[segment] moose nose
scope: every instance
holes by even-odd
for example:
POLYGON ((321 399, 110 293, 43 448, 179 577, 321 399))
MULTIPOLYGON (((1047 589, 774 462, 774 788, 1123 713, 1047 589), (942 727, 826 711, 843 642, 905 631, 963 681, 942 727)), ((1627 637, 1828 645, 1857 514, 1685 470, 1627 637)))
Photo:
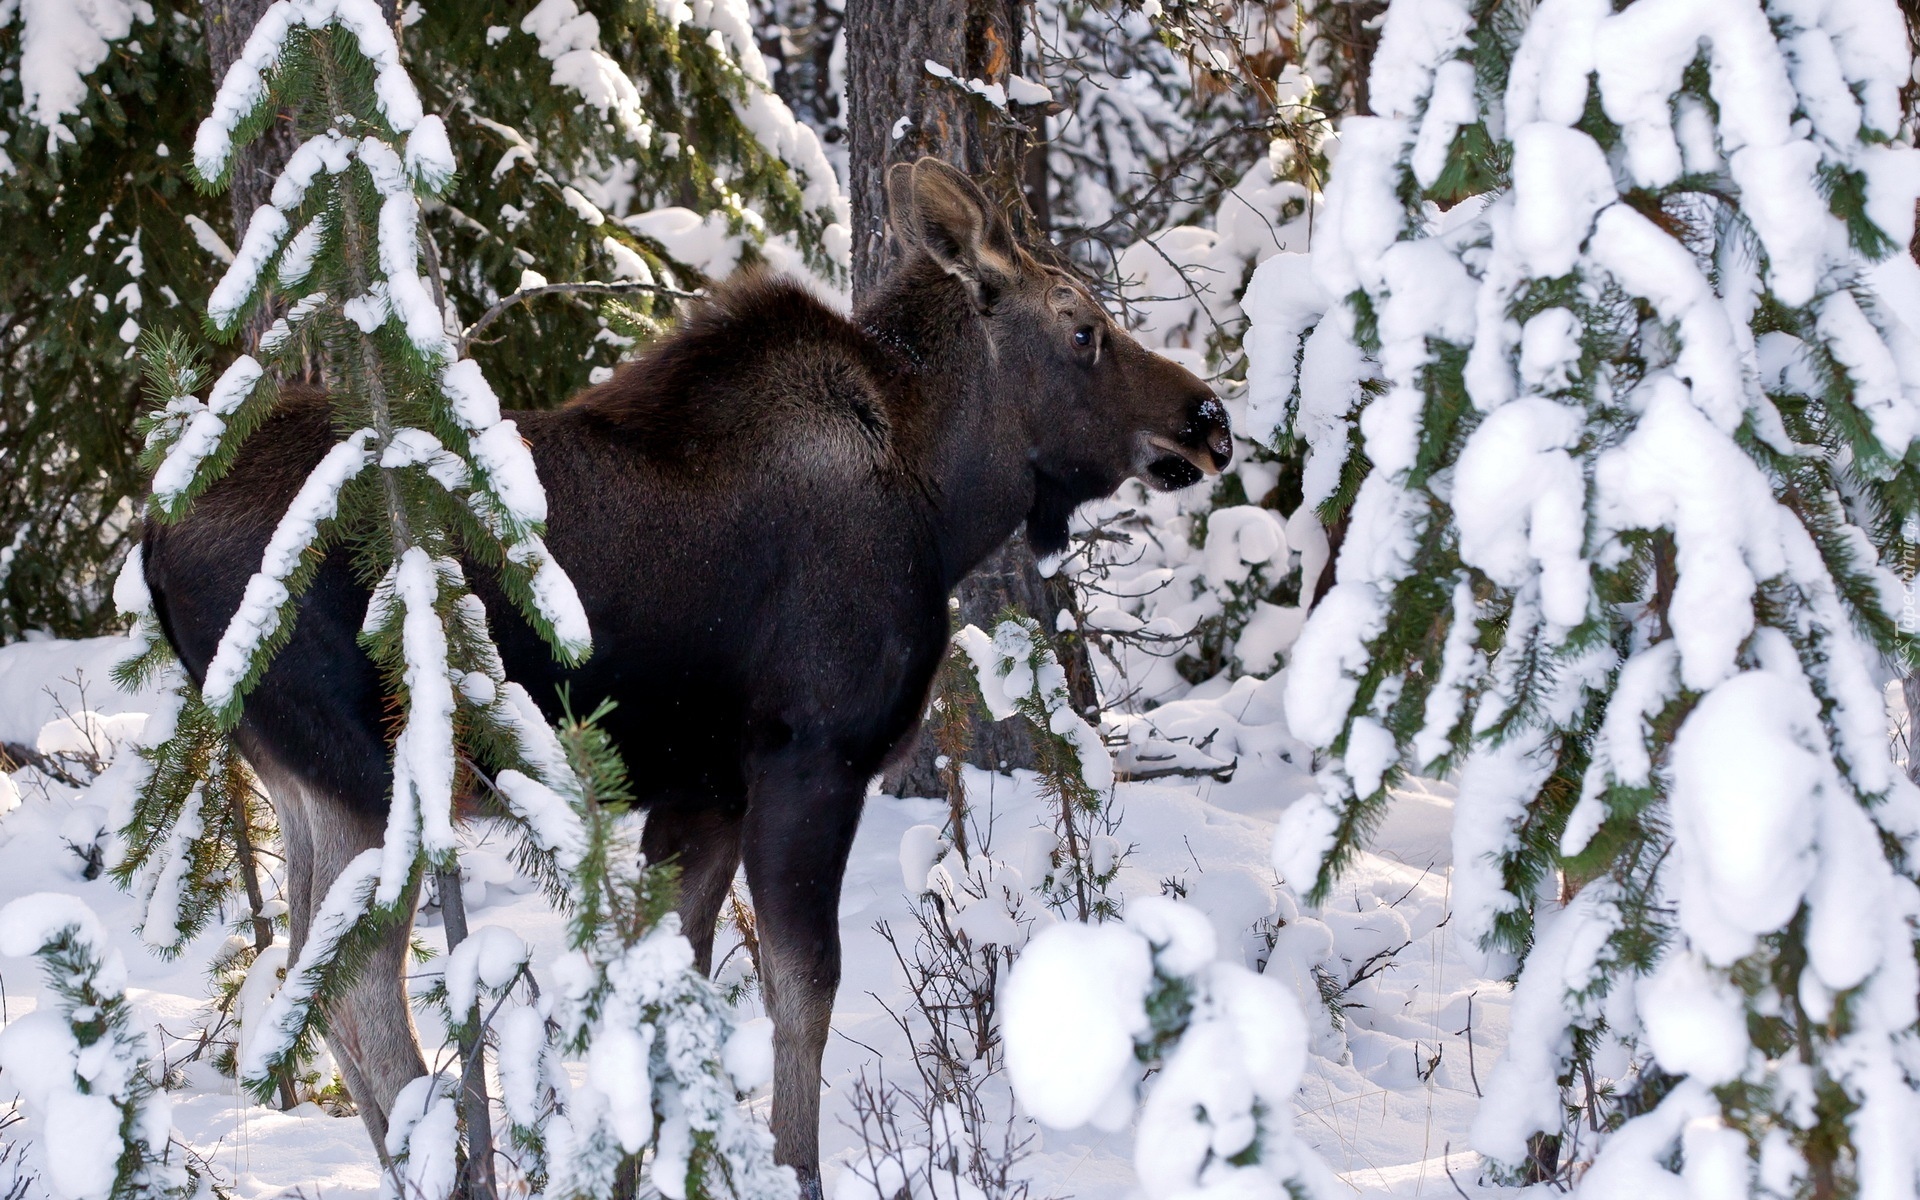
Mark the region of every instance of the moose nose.
POLYGON ((1198 402, 1192 425, 1204 431, 1202 439, 1216 472, 1224 470, 1232 460, 1233 447, 1231 426, 1226 411, 1218 399, 1210 391, 1198 402))

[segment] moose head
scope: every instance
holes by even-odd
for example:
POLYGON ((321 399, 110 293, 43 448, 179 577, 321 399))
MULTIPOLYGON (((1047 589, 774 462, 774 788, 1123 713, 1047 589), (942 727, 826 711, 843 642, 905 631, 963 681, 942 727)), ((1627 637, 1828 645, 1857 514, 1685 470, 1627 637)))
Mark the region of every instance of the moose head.
POLYGON ((887 181, 892 230, 905 256, 898 275, 924 277, 936 270, 958 282, 966 300, 955 329, 937 331, 940 339, 978 340, 983 351, 976 388, 1012 410, 1032 471, 1034 490, 1027 521, 1028 538, 1039 553, 1056 553, 1066 547, 1068 518, 1077 505, 1111 493, 1131 475, 1162 491, 1184 488, 1224 469, 1231 459, 1233 438, 1225 411, 1209 387, 1187 369, 1146 349, 1116 324, 1087 288, 1070 272, 1043 262, 1019 244, 1005 218, 967 177, 937 158, 891 167, 887 181))

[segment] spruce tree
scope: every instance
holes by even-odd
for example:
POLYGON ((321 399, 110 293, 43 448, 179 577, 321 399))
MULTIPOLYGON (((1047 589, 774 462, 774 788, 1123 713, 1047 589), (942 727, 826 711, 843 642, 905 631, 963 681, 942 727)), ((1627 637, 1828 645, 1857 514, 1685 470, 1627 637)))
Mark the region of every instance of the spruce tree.
POLYGON ((105 632, 117 621, 110 596, 114 568, 137 537, 137 502, 145 487, 132 426, 142 406, 137 341, 144 328, 185 321, 205 303, 209 259, 195 231, 225 227, 223 204, 194 190, 183 168, 196 123, 211 93, 204 49, 191 0, 157 0, 152 5, 98 4, 93 20, 68 13, 82 36, 65 43, 34 34, 31 11, 0 4, 0 263, 0 515, 0 640, 12 640, 29 628, 75 637, 105 632))
MULTIPOLYGON (((286 106, 301 139, 209 300, 209 329, 229 337, 264 296, 267 271, 290 303, 251 353, 235 358, 200 402, 198 365, 178 339, 148 339, 160 407, 145 427, 156 520, 176 520, 229 463, 275 401, 269 371, 285 377, 318 360, 339 427, 352 430, 319 461, 285 513, 197 691, 186 689, 184 726, 159 751, 130 829, 151 833, 171 820, 173 841, 218 846, 202 816, 233 756, 216 738, 238 721, 244 697, 291 631, 300 593, 337 537, 352 536, 365 575, 380 578, 362 635, 407 715, 394 746, 394 789, 385 846, 358 859, 322 900, 308 939, 239 1067, 245 1082, 262 1092, 278 1086, 311 1038, 326 995, 346 984, 356 963, 351 945, 374 930, 408 920, 422 870, 439 874, 451 937, 462 933, 451 811, 460 755, 519 763, 515 730, 522 725, 477 599, 466 587, 462 559, 495 569, 534 627, 570 660, 589 651, 587 627, 571 587, 538 538, 545 502, 528 453, 473 362, 456 356, 443 306, 419 274, 419 197, 443 189, 455 171, 442 122, 423 112, 389 29, 372 3, 270 7, 229 71, 194 144, 194 169, 214 185, 231 169, 235 140, 255 135, 286 106)), ((467 1110, 476 1191, 492 1191, 484 1093, 467 1110)), ((248 834, 244 802, 234 802, 222 832, 248 834)), ((154 885, 180 891, 169 865, 154 885)), ((461 1047, 470 1063, 479 1049, 470 1038, 461 1047)), ((191 872, 195 856, 169 855, 191 872)))
MULTIPOLYGON (((317 364, 340 439, 312 470, 281 520, 200 684, 184 698, 187 721, 159 751, 130 828, 204 843, 207 782, 189 778, 223 761, 205 751, 213 733, 230 729, 298 615, 300 594, 328 552, 350 553, 374 587, 361 642, 382 668, 404 720, 393 743, 393 788, 385 844, 356 858, 318 902, 307 941, 247 1043, 238 1073, 256 1095, 273 1088, 316 1035, 327 997, 351 981, 360 945, 383 928, 408 921, 423 872, 436 874, 456 964, 466 935, 453 830, 453 798, 463 776, 489 784, 517 818, 531 858, 545 875, 589 863, 554 833, 568 809, 555 799, 571 775, 526 692, 507 681, 468 570, 494 572, 523 616, 565 662, 590 653, 589 631, 571 584, 541 542, 546 500, 527 448, 456 330, 421 211, 456 179, 446 124, 424 111, 391 28, 371 0, 316 0, 269 7, 226 75, 194 143, 194 170, 209 187, 225 182, 240 145, 288 111, 300 140, 207 302, 210 334, 231 338, 274 289, 286 306, 251 353, 234 358, 200 401, 201 369, 180 338, 147 339, 157 408, 142 428, 153 473, 152 519, 177 521, 232 462, 276 401, 274 382, 317 364)), ((685 994, 654 1021, 688 1093, 659 1092, 668 1108, 662 1138, 621 1139, 625 1161, 652 1147, 654 1177, 691 1195, 771 1195, 769 1183, 733 1188, 733 1178, 775 1177, 769 1150, 734 1111, 734 1088, 717 1060, 728 1017, 690 967, 663 959, 657 983, 685 994), (677 1127, 693 1143, 676 1148, 667 1139, 677 1127)), ((469 1145, 466 1185, 477 1196, 494 1191, 479 997, 469 986, 451 1020, 464 1060, 461 1087, 435 1077, 411 1084, 397 1100, 385 1149, 397 1191, 439 1198, 455 1185, 455 1111, 464 1119, 469 1145)), ((629 943, 649 932, 685 947, 655 904, 623 926, 629 943)), ((738 81, 741 119, 766 125, 765 94, 738 81)), ((635 887, 665 896, 658 872, 629 865, 635 887)), ((646 263, 608 235, 603 251, 644 274, 646 263)), ((581 222, 594 205, 546 175, 581 222)), ((576 906, 602 895, 590 880, 572 891, 576 906)), ((578 13, 565 53, 585 53, 578 13)), ((637 101, 615 117, 638 122, 637 101)))
POLYGON ((0 1065, 16 1083, 41 1131, 41 1143, 50 1182, 58 1194, 81 1200, 185 1200, 205 1185, 184 1161, 184 1149, 172 1144, 171 1102, 156 1071, 154 1039, 137 1020, 126 992, 127 968, 96 915, 76 896, 43 892, 16 899, 0 910, 0 955, 39 957, 56 1003, 9 1023, 0 1036, 0 1065))
MULTIPOLYGON (((133 425, 142 403, 134 345, 144 329, 182 327, 205 303, 210 269, 229 257, 288 152, 288 121, 271 121, 245 151, 252 169, 228 198, 195 190, 186 168, 196 123, 261 4, 236 0, 102 0, 73 14, 38 5, 0 5, 0 256, 10 267, 0 292, 0 639, 39 627, 67 636, 102 633, 113 625, 112 570, 135 538, 144 479, 133 425)), ((733 260, 770 256, 837 285, 847 270, 846 209, 817 140, 770 92, 744 0, 665 6, 628 0, 518 5, 416 4, 403 19, 402 53, 428 107, 441 113, 464 170, 424 212, 453 310, 470 325, 536 275, 555 283, 705 282, 672 221, 646 220, 647 210, 676 205, 713 218, 733 260)), ((612 368, 639 333, 667 312, 633 289, 636 312, 606 314, 596 294, 570 287, 539 294, 489 329, 472 351, 508 407, 552 407, 612 368)), ((252 346, 280 309, 270 301, 235 345, 214 353, 215 368, 252 346)))
POLYGON ((1253 329, 1270 334, 1256 380, 1304 446, 1308 499, 1348 523, 1336 581, 1297 644, 1286 695, 1291 727, 1330 754, 1313 794, 1287 812, 1275 848, 1285 878, 1322 896, 1380 818, 1401 772, 1457 773, 1452 923, 1468 944, 1518 972, 1512 1039, 1473 1129, 1475 1145, 1516 1177, 1576 1179, 1597 1194, 1909 1195, 1917 1183, 1915 839, 1920 837, 1920 793, 1892 764, 1882 686, 1913 658, 1899 615, 1920 511, 1920 342, 1905 319, 1920 281, 1907 254, 1920 180, 1899 100, 1912 59, 1894 2, 1544 0, 1536 5, 1402 0, 1389 10, 1369 81, 1374 116, 1346 120, 1311 265, 1329 307, 1317 316, 1301 262, 1277 259, 1253 329))

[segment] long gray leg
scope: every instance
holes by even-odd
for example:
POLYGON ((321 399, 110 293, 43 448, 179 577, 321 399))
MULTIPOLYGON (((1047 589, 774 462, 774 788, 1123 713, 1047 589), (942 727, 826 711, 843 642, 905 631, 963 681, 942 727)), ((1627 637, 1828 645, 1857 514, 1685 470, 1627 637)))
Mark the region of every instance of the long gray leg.
POLYGON ((711 969, 712 950, 718 916, 740 862, 741 818, 738 805, 695 807, 662 802, 648 812, 642 835, 642 852, 649 864, 671 864, 680 868, 678 908, 683 931, 694 949, 696 968, 706 975, 711 969))
MULTIPOLYGON (((346 992, 325 1007, 326 1040, 340 1067, 343 1080, 384 1162, 388 1115, 401 1088, 426 1072, 403 982, 412 924, 411 915, 387 932, 346 992)), ((385 829, 379 819, 357 812, 332 797, 317 795, 289 772, 270 767, 259 770, 282 828, 291 926, 290 961, 296 962, 306 943, 313 914, 342 870, 362 851, 382 844, 385 829)))
POLYGON ((775 1077, 771 1121, 778 1161, 794 1167, 801 1180, 803 1197, 819 1197, 819 1108, 822 1060, 841 966, 838 913, 844 871, 864 800, 865 778, 851 773, 844 758, 830 749, 794 746, 756 758, 750 772, 750 798, 743 829, 743 854, 760 937, 762 984, 775 1031, 775 1077))

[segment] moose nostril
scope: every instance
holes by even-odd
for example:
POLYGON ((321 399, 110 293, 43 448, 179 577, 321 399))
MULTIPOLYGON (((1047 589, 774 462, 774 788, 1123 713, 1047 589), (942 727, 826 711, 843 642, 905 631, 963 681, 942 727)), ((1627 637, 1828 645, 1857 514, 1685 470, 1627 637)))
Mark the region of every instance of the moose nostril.
POLYGON ((1231 461, 1233 448, 1231 432, 1224 428, 1217 428, 1208 435, 1207 445, 1218 465, 1223 467, 1231 461))

